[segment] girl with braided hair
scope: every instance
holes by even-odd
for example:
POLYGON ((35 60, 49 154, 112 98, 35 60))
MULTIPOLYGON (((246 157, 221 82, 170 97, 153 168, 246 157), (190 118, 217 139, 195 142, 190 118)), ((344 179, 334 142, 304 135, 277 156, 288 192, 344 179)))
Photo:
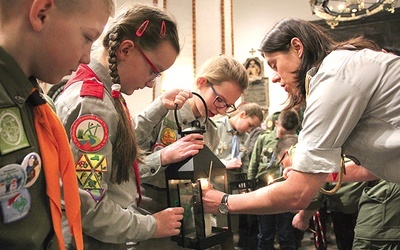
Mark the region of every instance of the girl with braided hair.
MULTIPOLYGON (((171 236, 179 233, 180 221, 183 217, 183 208, 168 208, 152 215, 141 215, 137 208, 141 199, 138 165, 141 161, 141 154, 135 137, 134 126, 122 94, 131 95, 135 90, 154 86, 156 79, 173 64, 180 51, 180 47, 176 24, 172 17, 164 11, 152 6, 136 4, 115 18, 105 33, 104 37, 89 65, 82 64, 70 78, 63 93, 56 100, 56 110, 70 136, 70 144, 74 155, 82 205, 82 219, 85 249, 126 249, 126 242, 136 242, 148 239, 171 236)), ((159 99, 167 109, 173 109, 176 103, 180 109, 186 100, 193 96, 189 91, 173 90, 162 95, 159 99)))

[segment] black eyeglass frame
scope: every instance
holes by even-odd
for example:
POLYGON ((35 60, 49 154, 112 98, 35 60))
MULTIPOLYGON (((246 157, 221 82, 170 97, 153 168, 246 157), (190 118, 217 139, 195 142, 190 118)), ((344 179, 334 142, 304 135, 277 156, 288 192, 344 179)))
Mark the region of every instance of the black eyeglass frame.
POLYGON ((224 99, 218 95, 217 91, 214 88, 212 83, 210 82, 208 82, 215 96, 216 96, 213 102, 214 106, 218 109, 226 108, 225 113, 228 114, 233 112, 237 110, 236 106, 232 104, 233 105, 228 105, 224 99))

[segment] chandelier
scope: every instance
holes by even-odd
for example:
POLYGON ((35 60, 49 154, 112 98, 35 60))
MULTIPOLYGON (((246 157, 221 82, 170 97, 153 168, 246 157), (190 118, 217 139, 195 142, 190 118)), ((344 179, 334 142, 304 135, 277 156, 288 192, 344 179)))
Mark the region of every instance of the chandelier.
POLYGON ((338 25, 340 21, 345 21, 356 20, 366 16, 372 15, 381 11, 387 11, 391 13, 395 12, 395 7, 397 3, 397 0, 372 0, 368 1, 364 0, 310 0, 311 9, 313 13, 320 18, 326 20, 327 24, 333 29, 338 25))

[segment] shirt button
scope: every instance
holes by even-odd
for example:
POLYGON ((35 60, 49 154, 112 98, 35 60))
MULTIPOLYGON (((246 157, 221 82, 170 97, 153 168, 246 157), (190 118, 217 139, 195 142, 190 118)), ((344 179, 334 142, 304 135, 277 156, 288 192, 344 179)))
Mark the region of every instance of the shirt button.
POLYGON ((150 172, 153 174, 157 171, 153 168, 151 168, 150 172))
POLYGON ((15 99, 17 103, 22 104, 25 102, 25 98, 21 96, 18 95, 13 98, 15 99))

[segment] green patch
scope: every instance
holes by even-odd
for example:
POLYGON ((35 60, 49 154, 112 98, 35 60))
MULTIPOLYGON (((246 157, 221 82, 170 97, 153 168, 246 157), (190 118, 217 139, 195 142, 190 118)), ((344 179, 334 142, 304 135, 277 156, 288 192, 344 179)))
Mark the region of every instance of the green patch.
POLYGON ((30 146, 26 136, 23 124, 21 117, 19 107, 12 107, 10 108, 6 108, 0 109, 0 151, 2 155, 24 148, 30 146))

